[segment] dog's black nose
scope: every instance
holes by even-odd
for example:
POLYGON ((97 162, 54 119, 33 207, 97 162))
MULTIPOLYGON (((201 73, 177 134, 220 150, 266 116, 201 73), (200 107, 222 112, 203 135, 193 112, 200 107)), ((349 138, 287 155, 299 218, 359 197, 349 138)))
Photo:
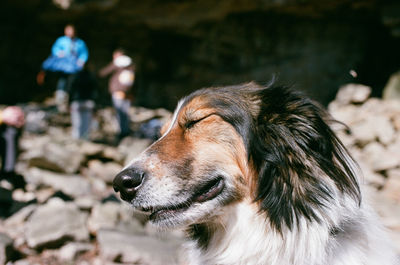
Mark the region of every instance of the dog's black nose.
POLYGON ((145 173, 142 171, 135 169, 129 168, 122 171, 114 178, 113 183, 113 187, 115 191, 116 192, 120 192, 120 195, 122 199, 126 201, 130 201, 134 198, 137 191, 139 187, 142 183, 144 179, 145 173))

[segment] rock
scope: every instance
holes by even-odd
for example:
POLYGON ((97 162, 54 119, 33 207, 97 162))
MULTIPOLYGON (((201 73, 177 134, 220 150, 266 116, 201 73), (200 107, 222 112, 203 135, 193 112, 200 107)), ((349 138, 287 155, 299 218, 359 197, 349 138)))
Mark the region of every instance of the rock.
POLYGON ((88 228, 92 234, 96 234, 98 230, 106 228, 116 228, 116 227, 120 230, 125 231, 129 233, 140 234, 144 234, 144 229, 140 222, 131 215, 129 219, 127 218, 123 218, 125 210, 122 205, 122 204, 114 202, 105 202, 107 203, 97 205, 93 207, 91 214, 88 221, 88 228))
POLYGON ((103 151, 106 147, 105 145, 94 143, 87 141, 82 141, 79 146, 80 153, 88 157, 100 157, 103 151))
POLYGON ((366 183, 379 189, 380 188, 382 188, 385 184, 386 180, 383 175, 377 173, 372 171, 373 170, 368 169, 364 166, 365 167, 361 166, 362 168, 362 169, 364 180, 366 183))
POLYGON ((365 102, 368 98, 372 91, 371 87, 359 84, 348 84, 341 87, 340 87, 335 99, 335 102, 337 102, 341 105, 346 105, 351 103, 355 103, 357 104, 365 102))
POLYGON ((74 198, 86 195, 91 193, 91 185, 89 181, 85 178, 81 176, 77 175, 68 175, 56 173, 50 171, 44 170, 37 168, 32 168, 26 173, 29 177, 29 181, 37 185, 45 186, 50 187, 57 191, 58 190, 74 198))
MULTIPOLYGON (((397 169, 392 169, 387 172, 388 179, 384 187, 383 191, 382 191, 384 195, 390 198, 398 203, 400 203, 400 168, 395 168, 397 169)), ((399 227, 400 229, 400 224, 399 227)))
POLYGON ((93 208, 97 201, 96 199, 91 196, 86 196, 84 197, 80 197, 75 199, 75 203, 80 209, 85 211, 89 211, 93 208))
POLYGON ((153 141, 150 139, 129 138, 127 138, 122 141, 118 147, 119 151, 126 154, 125 165, 126 165, 130 162, 135 158, 149 146, 150 146, 153 141))
POLYGON ((397 156, 380 144, 376 142, 372 142, 367 145, 363 150, 362 158, 364 162, 368 163, 373 171, 378 171, 376 172, 394 168, 398 166, 400 162, 400 157, 397 156))
POLYGON ((98 231, 98 239, 100 255, 105 259, 109 261, 113 261, 118 260, 123 263, 139 263, 145 265, 162 265, 167 264, 171 265, 175 264, 179 264, 178 250, 182 242, 176 239, 172 239, 167 241, 162 241, 159 239, 147 236, 137 235, 125 233, 119 231, 108 229, 102 229, 98 231))
POLYGON ((383 223, 387 228, 392 230, 400 235, 400 222, 399 224, 400 216, 400 204, 389 197, 380 192, 376 192, 370 188, 365 188, 365 199, 375 210, 381 218, 383 223))
POLYGON ((351 133, 357 143, 361 145, 365 145, 369 143, 374 141, 376 138, 376 134, 374 129, 375 125, 372 120, 368 119, 369 120, 364 120, 355 124, 351 127, 351 133))
POLYGON ((31 216, 26 224, 26 239, 29 247, 38 249, 42 248, 58 246, 69 240, 80 241, 84 241, 89 239, 89 230, 86 228, 87 214, 80 211, 76 205, 72 203, 66 203, 59 199, 52 199, 46 204, 39 207, 31 216))
POLYGON ((102 158, 114 161, 120 163, 122 163, 123 162, 125 158, 125 154, 116 149, 116 148, 108 146, 109 147, 104 148, 102 154, 102 158))
POLYGON ((8 232, 13 238, 22 237, 24 232, 24 225, 26 221, 37 208, 38 207, 36 204, 32 204, 23 208, 5 220, 4 225, 8 232))
POLYGON ((374 128, 374 132, 377 138, 382 144, 387 145, 391 143, 394 140, 396 133, 394 128, 389 117, 381 115, 374 115, 371 120, 371 123, 375 124, 374 128))
POLYGON ((117 223, 119 218, 119 214, 120 208, 118 203, 110 202, 106 202, 108 203, 95 205, 92 210, 91 214, 88 220, 88 227, 89 231, 93 234, 96 234, 99 229, 104 228, 110 228, 114 227, 117 223))
POLYGON ((24 129, 28 132, 39 134, 44 133, 46 132, 48 127, 49 127, 48 120, 48 115, 45 111, 41 110, 28 110, 30 111, 26 111, 25 122, 24 129))
POLYGON ((86 252, 91 251, 95 248, 94 247, 91 243, 72 242, 67 244, 60 249, 59 254, 59 258, 61 261, 68 262, 76 260, 77 256, 81 254, 86 252))
POLYGON ((112 184, 112 182, 115 176, 122 170, 122 166, 120 164, 113 162, 102 163, 101 161, 97 160, 90 160, 88 164, 88 169, 86 173, 89 177, 94 178, 99 178, 101 179, 108 184, 112 184))
POLYGON ((24 154, 22 159, 27 160, 30 167, 37 167, 58 172, 71 174, 76 173, 85 159, 83 155, 75 150, 71 150, 60 144, 52 142, 50 142, 40 148, 33 149, 24 154))
POLYGON ((7 234, 3 233, 0 232, 0 264, 6 264, 7 261, 10 260, 11 257, 14 251, 13 246, 13 241, 7 234))
POLYGON ((400 72, 396 72, 390 76, 388 83, 386 85, 383 90, 383 99, 388 100, 396 99, 400 100, 400 72))

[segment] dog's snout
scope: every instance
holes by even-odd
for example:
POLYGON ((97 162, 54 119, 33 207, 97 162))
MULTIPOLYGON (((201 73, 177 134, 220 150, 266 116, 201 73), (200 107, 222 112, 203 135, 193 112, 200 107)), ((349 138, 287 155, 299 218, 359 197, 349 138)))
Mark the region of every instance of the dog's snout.
POLYGON ((130 201, 134 198, 137 191, 140 186, 144 180, 145 174, 143 171, 135 169, 129 168, 122 171, 114 178, 113 183, 113 187, 115 191, 116 192, 120 192, 121 197, 123 200, 130 201))

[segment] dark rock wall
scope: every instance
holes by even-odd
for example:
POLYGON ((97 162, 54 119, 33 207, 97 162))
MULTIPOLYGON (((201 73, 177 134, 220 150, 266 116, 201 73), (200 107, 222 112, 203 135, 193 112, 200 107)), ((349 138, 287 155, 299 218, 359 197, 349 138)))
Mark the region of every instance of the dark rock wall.
MULTIPOLYGON (((0 33, 2 37, 0 44, 0 103, 11 103, 40 98, 50 94, 54 86, 56 77, 49 75, 45 87, 35 86, 35 76, 43 60, 48 56, 52 43, 62 33, 65 23, 72 22, 78 27, 79 36, 85 40, 90 50, 90 59, 96 71, 111 59, 111 53, 114 48, 120 46, 129 50, 137 64, 136 104, 152 107, 161 107, 173 108, 180 97, 200 87, 232 84, 254 80, 265 84, 275 75, 282 82, 303 90, 324 104, 332 99, 341 84, 358 81, 374 87, 374 92, 377 96, 390 74, 398 69, 400 41, 394 37, 396 19, 384 20, 382 13, 387 5, 370 0, 360 1, 298 1, 294 0, 278 1, 205 1, 151 0, 147 1, 109 0, 29 0, 5 0, 0 11, 0 33), (348 73, 352 68, 359 74, 355 79, 348 73), (63 3, 65 9, 59 8, 55 3, 63 3)), ((101 102, 107 104, 106 80, 100 80, 101 102)))

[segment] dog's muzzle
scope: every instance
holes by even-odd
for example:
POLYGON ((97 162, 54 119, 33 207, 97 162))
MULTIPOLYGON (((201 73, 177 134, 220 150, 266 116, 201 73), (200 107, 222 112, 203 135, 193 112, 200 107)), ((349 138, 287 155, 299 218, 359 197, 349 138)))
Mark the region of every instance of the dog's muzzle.
POLYGON ((116 192, 120 192, 121 199, 125 200, 126 201, 131 202, 132 200, 135 196, 137 191, 143 182, 143 181, 145 177, 145 173, 144 172, 137 169, 136 169, 129 168, 122 171, 114 178, 113 183, 113 187, 115 191, 116 192))

